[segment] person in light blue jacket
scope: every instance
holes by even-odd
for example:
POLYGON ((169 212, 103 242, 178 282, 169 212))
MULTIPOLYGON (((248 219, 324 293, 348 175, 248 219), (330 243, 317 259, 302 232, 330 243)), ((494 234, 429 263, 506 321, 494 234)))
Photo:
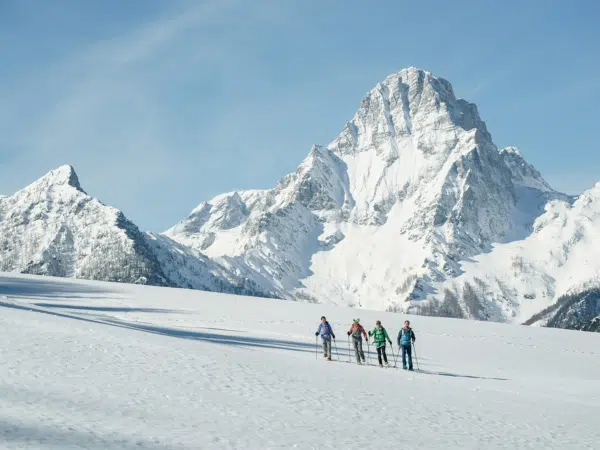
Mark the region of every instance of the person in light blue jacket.
POLYGON ((398 345, 402 350, 402 359, 403 369, 407 370, 407 362, 406 358, 408 355, 408 370, 413 371, 412 354, 412 344, 415 342, 416 338, 412 328, 410 328, 410 323, 407 319, 404 323, 404 327, 400 329, 397 340, 398 341, 398 345))
POLYGON ((325 316, 321 316, 321 322, 314 336, 321 336, 324 354, 324 358, 331 361, 331 348, 332 338, 335 339, 335 335, 330 325, 327 321, 325 316))

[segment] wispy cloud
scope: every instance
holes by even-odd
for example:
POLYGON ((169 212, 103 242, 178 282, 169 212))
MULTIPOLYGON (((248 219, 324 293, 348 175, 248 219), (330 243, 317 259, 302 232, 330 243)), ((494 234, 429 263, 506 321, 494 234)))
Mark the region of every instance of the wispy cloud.
MULTIPOLYGON (((163 111, 166 103, 175 108, 186 99, 170 99, 165 85, 190 78, 180 72, 191 71, 201 78, 203 73, 226 70, 232 59, 242 58, 231 44, 227 30, 234 30, 234 39, 240 39, 244 29, 235 25, 254 20, 271 20, 276 9, 266 2, 254 6, 241 0, 218 0, 212 1, 178 3, 179 11, 171 8, 153 22, 138 24, 126 33, 101 42, 95 42, 69 56, 65 60, 23 79, 13 92, 11 104, 36 106, 29 112, 28 123, 19 123, 20 131, 14 133, 11 142, 4 142, 3 149, 11 149, 13 159, 18 153, 19 165, 35 172, 37 177, 59 164, 73 163, 79 171, 84 171, 83 184, 103 200, 127 210, 149 199, 144 197, 150 186, 177 181, 177 171, 181 166, 173 163, 173 158, 178 158, 177 145, 185 141, 176 137, 177 127, 173 127, 172 117, 163 111)), ((0 155, 0 161, 5 163, 9 157, 0 155)), ((2 109, 5 116, 11 115, 8 109, 2 109)))

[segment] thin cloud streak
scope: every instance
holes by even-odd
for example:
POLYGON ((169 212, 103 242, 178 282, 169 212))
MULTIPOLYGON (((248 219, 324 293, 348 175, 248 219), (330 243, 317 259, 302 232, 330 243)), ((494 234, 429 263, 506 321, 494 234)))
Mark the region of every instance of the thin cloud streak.
MULTIPOLYGON (((173 159, 178 154, 167 117, 163 112, 160 99, 155 94, 169 78, 172 67, 201 73, 204 65, 210 71, 226 69, 231 58, 236 58, 226 40, 205 39, 199 42, 184 42, 190 32, 202 35, 204 26, 210 29, 215 25, 240 20, 238 11, 243 2, 218 0, 195 5, 175 15, 170 15, 135 29, 127 34, 90 46, 79 52, 44 76, 43 84, 59 92, 49 108, 45 110, 33 121, 26 133, 16 137, 17 146, 22 149, 18 157, 20 165, 38 166, 40 175, 60 164, 73 164, 80 173, 83 183, 91 193, 107 203, 117 206, 126 212, 149 200, 147 193, 150 187, 174 182, 178 175, 173 159), (185 67, 188 57, 193 66, 185 67)), ((245 20, 259 20, 263 17, 270 18, 261 8, 251 8, 245 20)))

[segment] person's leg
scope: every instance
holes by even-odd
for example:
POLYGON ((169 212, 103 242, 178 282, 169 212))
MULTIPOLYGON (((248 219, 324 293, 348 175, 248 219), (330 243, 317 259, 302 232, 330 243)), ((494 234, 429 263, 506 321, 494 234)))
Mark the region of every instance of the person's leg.
POLYGON ((329 359, 331 359, 332 355, 332 338, 330 337, 328 337, 327 342, 327 350, 328 350, 327 354, 329 359))
POLYGON ((359 340, 354 338, 352 338, 354 348, 355 352, 356 359, 358 363, 362 362, 360 361, 359 344, 359 340))
POLYGON ((377 352, 379 364, 381 366, 383 365, 382 358, 382 347, 377 347, 377 352))
POLYGON ((322 342, 324 357, 327 357, 329 355, 328 351, 327 340, 326 338, 322 338, 322 342))
POLYGON ((383 358, 386 364, 388 363, 386 352, 386 347, 384 344, 382 347, 382 352, 383 358))
POLYGON ((412 370, 413 368, 412 355, 412 347, 410 344, 406 349, 408 356, 408 360, 409 370, 412 370))
POLYGON ((405 369, 407 368, 406 355, 407 351, 406 350, 406 346, 402 345, 402 361, 403 369, 405 369))
POLYGON ((359 339, 358 342, 359 351, 359 355, 362 359, 363 362, 365 362, 365 355, 363 349, 362 343, 362 339, 359 339))

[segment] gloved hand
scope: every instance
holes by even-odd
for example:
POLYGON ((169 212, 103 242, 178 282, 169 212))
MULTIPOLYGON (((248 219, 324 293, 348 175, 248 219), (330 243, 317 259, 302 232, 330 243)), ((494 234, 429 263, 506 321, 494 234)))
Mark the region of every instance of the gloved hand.
POLYGON ((320 334, 317 332, 315 332, 315 336, 318 336, 320 334))
POLYGON ((348 330, 347 335, 350 336, 351 334, 350 330, 349 332, 348 330))
POLYGON ((392 344, 391 340, 388 340, 389 344, 392 345, 392 344))
POLYGON ((333 339, 335 340, 336 339, 335 335, 332 334, 333 339))

